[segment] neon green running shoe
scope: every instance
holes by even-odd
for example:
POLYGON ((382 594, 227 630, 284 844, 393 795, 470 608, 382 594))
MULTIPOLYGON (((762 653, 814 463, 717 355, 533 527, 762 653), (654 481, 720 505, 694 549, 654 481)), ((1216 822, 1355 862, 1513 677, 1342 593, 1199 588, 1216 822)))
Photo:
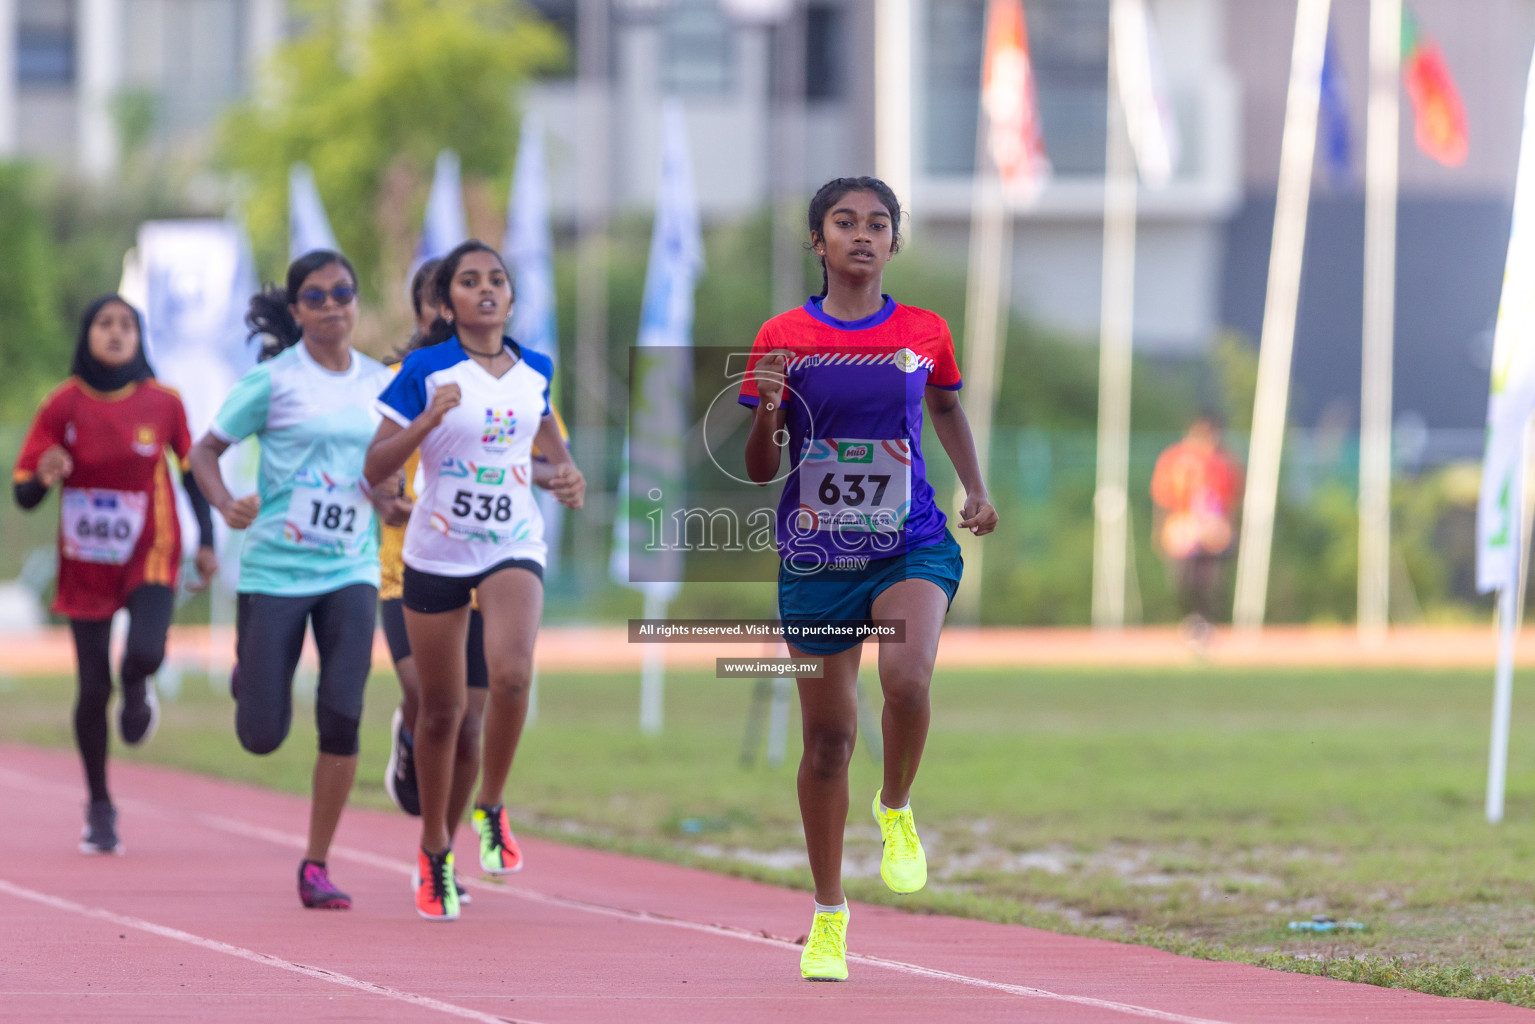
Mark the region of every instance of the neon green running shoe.
POLYGON ((846 931, 850 915, 848 911, 843 910, 835 913, 817 912, 803 950, 800 965, 803 979, 811 981, 846 981, 848 974, 846 960, 846 931))
POLYGON ((907 894, 919 891, 925 886, 927 878, 927 866, 925 854, 915 828, 912 812, 908 809, 901 811, 884 811, 881 804, 882 790, 876 792, 873 803, 873 814, 880 829, 884 845, 879 874, 890 889, 899 894, 907 894))
POLYGON ((487 873, 499 875, 521 870, 523 859, 518 845, 509 827, 508 817, 503 805, 499 804, 493 807, 475 806, 471 818, 472 824, 480 840, 480 859, 482 867, 487 873))

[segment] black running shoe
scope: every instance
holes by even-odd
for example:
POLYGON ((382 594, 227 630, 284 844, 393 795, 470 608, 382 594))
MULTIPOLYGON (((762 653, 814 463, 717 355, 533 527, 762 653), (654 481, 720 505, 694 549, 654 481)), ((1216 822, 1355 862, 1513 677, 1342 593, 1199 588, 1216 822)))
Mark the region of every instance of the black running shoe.
POLYGON ((398 808, 408 815, 420 817, 421 812, 417 778, 413 755, 413 742, 410 731, 405 725, 402 710, 397 707, 394 712, 391 725, 391 749, 384 781, 386 791, 398 808))
POLYGON ((116 812, 109 800, 91 801, 87 807, 86 824, 83 830, 79 849, 81 853, 94 855, 103 854, 122 855, 125 851, 115 831, 116 812))
POLYGON ((156 732, 159 720, 159 706, 156 692, 150 680, 146 679, 135 686, 124 686, 118 713, 119 733, 124 743, 130 746, 136 746, 147 742, 156 732))

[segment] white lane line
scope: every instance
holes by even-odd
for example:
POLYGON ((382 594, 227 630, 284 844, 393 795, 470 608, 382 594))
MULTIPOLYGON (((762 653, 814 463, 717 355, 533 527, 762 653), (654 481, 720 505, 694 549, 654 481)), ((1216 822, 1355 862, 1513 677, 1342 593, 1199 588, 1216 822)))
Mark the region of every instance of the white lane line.
MULTIPOLYGON (((896 972, 1029 998, 1092 1007, 1171 1024, 1226 1024, 1230 1022, 1175 1013, 1144 1006, 983 979, 916 964, 850 952, 847 960, 896 972)), ((473 888, 551 906, 716 935, 793 950, 800 949, 798 944, 786 938, 728 925, 693 922, 644 911, 597 904, 520 888, 515 889, 465 876, 460 882, 473 888)), ((190 816, 213 828, 289 848, 304 849, 308 843, 303 836, 226 817, 192 812, 190 816)), ((407 863, 353 847, 332 846, 332 856, 389 872, 410 875, 412 870, 407 863)), ((48 783, 21 773, 0 769, 0 777, 32 789, 48 783)), ((154 807, 163 814, 168 808, 154 807)))
MULTIPOLYGON (((1023 997, 1091 1007, 1173 1024, 1230 1024, 1225 1022, 1104 999, 1055 992, 1051 990, 994 981, 885 958, 849 952, 847 960, 914 976, 919 976, 1023 997)), ((800 945, 786 938, 728 925, 689 921, 642 910, 634 910, 486 882, 466 876, 460 882, 476 889, 550 906, 676 928, 798 951, 800 945)), ((197 815, 204 824, 243 836, 302 850, 307 841, 301 836, 224 817, 197 815)), ((390 872, 409 875, 412 869, 403 862, 363 850, 338 845, 332 847, 330 856, 390 872)))
POLYGON ((0 879, 0 892, 56 909, 110 922, 121 927, 126 927, 241 959, 416 1006, 484 1024, 537 1024, 529 1021, 484 1013, 432 998, 365 981, 331 970, 305 965, 140 919, 40 892, 0 879))

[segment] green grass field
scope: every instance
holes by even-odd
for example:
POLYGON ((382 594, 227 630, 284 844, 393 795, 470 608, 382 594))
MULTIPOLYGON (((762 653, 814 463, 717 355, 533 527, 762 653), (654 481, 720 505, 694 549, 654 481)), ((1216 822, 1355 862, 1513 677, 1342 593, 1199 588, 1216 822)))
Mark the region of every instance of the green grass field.
MULTIPOLYGON (((1381 671, 943 671, 940 665, 931 738, 913 799, 933 873, 928 890, 897 905, 1143 942, 1186 953, 1535 1006, 1535 934, 1535 710, 1516 694, 1506 822, 1494 828, 1482 818, 1492 673, 1381 671), (1306 935, 1286 927, 1317 913, 1364 923, 1361 932, 1306 935)), ((621 674, 547 674, 540 683, 540 718, 527 733, 507 796, 517 827, 531 833, 627 850, 808 888, 792 780, 798 755, 797 722, 782 767, 742 767, 740 755, 751 684, 676 672, 668 679, 666 732, 650 739, 637 732, 638 679, 621 674)), ((232 703, 200 677, 189 675, 149 749, 129 756, 301 792, 307 789, 314 747, 306 705, 284 749, 262 760, 239 751, 232 734, 232 703)), ((70 680, 0 678, 0 740, 67 746, 70 680)), ((865 809, 878 783, 877 765, 861 746, 853 764, 853 809, 847 837, 853 897, 896 905, 877 878, 878 835, 865 809)), ((387 807, 380 783, 396 686, 392 674, 378 673, 370 688, 357 802, 387 807)))

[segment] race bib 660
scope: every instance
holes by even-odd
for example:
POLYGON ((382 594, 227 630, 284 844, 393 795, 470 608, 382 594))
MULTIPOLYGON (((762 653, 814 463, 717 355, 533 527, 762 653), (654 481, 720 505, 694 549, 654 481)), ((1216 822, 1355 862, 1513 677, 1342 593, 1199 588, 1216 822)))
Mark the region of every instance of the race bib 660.
POLYGON ((65 488, 62 493, 61 514, 61 547, 63 556, 71 560, 101 564, 124 565, 131 558, 144 527, 148 505, 148 495, 141 492, 83 488, 65 488))

